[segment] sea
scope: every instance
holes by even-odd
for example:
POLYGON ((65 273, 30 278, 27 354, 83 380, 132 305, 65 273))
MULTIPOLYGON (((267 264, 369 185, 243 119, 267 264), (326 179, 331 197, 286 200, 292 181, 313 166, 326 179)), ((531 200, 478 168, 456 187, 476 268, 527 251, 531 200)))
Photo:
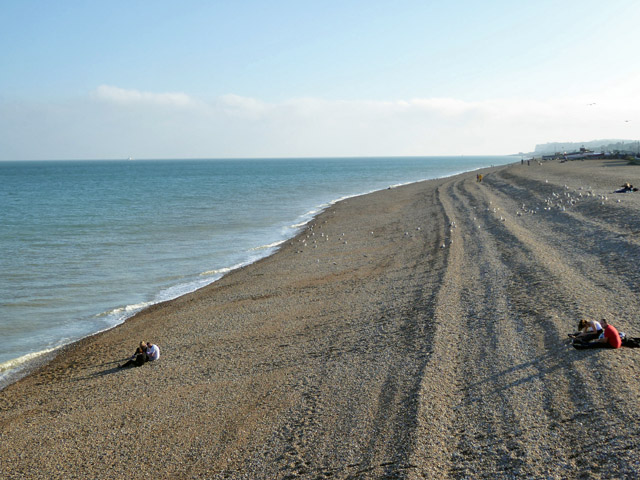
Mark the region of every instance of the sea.
POLYGON ((0 389, 24 375, 32 364, 67 344, 118 325, 145 307, 183 295, 220 279, 225 274, 273 253, 284 242, 297 234, 316 214, 341 199, 395 186, 513 162, 516 158, 505 156, 430 157, 169 160, 3 161, 0 165, 0 389))

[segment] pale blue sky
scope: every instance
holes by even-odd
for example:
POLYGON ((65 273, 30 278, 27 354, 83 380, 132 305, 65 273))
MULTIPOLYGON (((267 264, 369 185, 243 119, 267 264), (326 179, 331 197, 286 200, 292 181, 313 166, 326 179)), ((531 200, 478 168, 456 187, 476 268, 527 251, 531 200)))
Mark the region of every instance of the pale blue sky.
POLYGON ((246 2, 162 1, 0 1, 0 159, 58 158, 275 156, 481 154, 532 150, 536 142, 639 137, 628 118, 638 108, 640 2, 626 0, 590 1, 370 1, 312 2, 294 1, 246 2))

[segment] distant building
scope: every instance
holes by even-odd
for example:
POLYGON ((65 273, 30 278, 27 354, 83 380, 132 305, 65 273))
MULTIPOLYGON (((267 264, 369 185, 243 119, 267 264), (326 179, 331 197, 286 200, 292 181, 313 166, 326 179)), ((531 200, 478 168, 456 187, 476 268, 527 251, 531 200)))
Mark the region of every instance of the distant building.
POLYGON ((604 152, 597 153, 591 150, 587 149, 583 146, 579 151, 569 152, 557 152, 552 155, 546 155, 542 157, 545 160, 561 159, 570 160, 600 158, 604 157, 604 152))

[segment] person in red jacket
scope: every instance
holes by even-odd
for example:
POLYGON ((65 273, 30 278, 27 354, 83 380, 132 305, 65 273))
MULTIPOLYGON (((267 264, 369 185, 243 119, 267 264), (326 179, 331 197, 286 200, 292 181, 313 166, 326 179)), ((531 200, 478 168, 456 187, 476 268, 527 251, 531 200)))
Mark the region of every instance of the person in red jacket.
POLYGON ((620 348, 622 344, 621 338, 617 329, 613 326, 608 324, 604 318, 601 322, 604 328, 604 338, 599 340, 607 343, 609 347, 614 348, 620 348))
POLYGON ((573 344, 575 348, 581 349, 584 348, 614 348, 616 349, 621 347, 622 343, 620 336, 616 328, 608 323, 605 318, 600 321, 600 323, 604 330, 602 337, 592 341, 584 343, 579 341, 576 339, 573 344))

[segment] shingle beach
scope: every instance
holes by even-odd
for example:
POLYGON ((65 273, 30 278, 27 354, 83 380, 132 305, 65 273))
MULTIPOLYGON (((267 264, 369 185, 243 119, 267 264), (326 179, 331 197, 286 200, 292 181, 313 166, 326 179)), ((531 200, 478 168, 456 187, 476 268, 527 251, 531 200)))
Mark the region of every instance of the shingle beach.
POLYGON ((564 162, 554 161, 485 169, 483 182, 476 182, 476 172, 394 188, 340 201, 316 217, 299 236, 286 242, 278 252, 193 293, 147 309, 117 327, 64 348, 53 361, 0 392, 0 479, 128 479, 138 476, 159 479, 377 479, 637 478, 640 474, 640 349, 577 351, 567 342, 579 319, 605 319, 630 336, 640 336, 640 193, 613 194, 625 181, 640 187, 640 168, 617 159, 564 162), (139 368, 117 369, 143 339, 160 345, 162 358, 139 368))

